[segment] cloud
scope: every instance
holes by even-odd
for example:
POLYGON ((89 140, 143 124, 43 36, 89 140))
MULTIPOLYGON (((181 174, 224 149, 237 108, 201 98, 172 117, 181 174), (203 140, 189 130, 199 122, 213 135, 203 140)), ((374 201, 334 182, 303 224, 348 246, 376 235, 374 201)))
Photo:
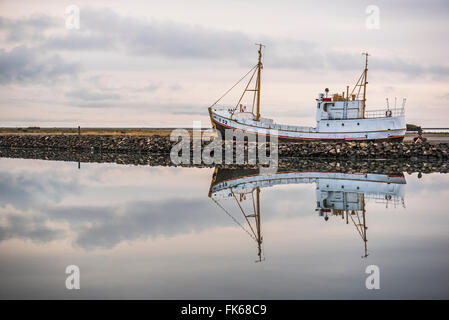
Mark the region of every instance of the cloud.
POLYGON ((61 35, 50 37, 41 45, 45 48, 64 50, 121 49, 130 54, 141 55, 155 54, 167 57, 200 58, 227 58, 231 56, 247 56, 246 51, 241 48, 253 46, 254 40, 249 35, 239 32, 214 30, 204 27, 166 21, 159 21, 127 16, 122 16, 110 9, 82 8, 80 12, 80 29, 61 35))
MULTIPOLYGON (((240 65, 251 65, 254 61, 254 43, 260 41, 267 44, 267 54, 266 65, 271 68, 313 70, 360 70, 363 64, 360 53, 337 51, 316 42, 293 39, 279 39, 262 35, 256 36, 241 32, 220 30, 170 21, 162 21, 140 17, 120 15, 111 9, 85 7, 80 10, 80 30, 66 30, 62 33, 44 36, 43 31, 55 25, 56 19, 44 16, 33 16, 16 20, 1 18, 0 26, 7 31, 10 39, 26 39, 21 30, 34 34, 40 33, 39 49, 43 51, 55 50, 75 52, 80 51, 119 52, 133 56, 156 56, 168 59, 226 60, 236 62, 240 65), (17 33, 21 36, 12 36, 17 33)), ((397 57, 373 56, 370 60, 370 66, 376 70, 400 73, 415 76, 428 74, 440 77, 449 76, 449 66, 432 64, 424 64, 397 57)))
POLYGON ((91 218, 86 220, 85 223, 77 228, 78 235, 75 241, 76 244, 86 249, 101 248, 111 248, 124 241, 131 241, 140 238, 164 236, 170 237, 175 235, 201 231, 210 227, 214 227, 228 221, 224 219, 217 220, 217 215, 209 214, 210 203, 198 200, 174 199, 171 201, 140 201, 126 204, 121 208, 101 213, 103 219, 95 221, 91 218))
POLYGON ((15 174, 3 171, 0 174, 0 208, 9 205, 22 210, 39 207, 39 200, 43 198, 57 202, 61 200, 66 194, 75 194, 80 192, 80 186, 77 181, 70 179, 67 181, 59 179, 48 172, 32 174, 17 173, 15 174))
POLYGON ((75 89, 70 91, 65 94, 67 97, 74 98, 77 100, 91 102, 105 101, 112 100, 118 100, 121 98, 119 94, 111 93, 106 93, 95 91, 85 88, 78 88, 80 89, 75 89))
POLYGON ((0 227, 0 241, 15 238, 28 239, 39 242, 49 242, 68 232, 59 223, 68 225, 70 231, 75 233, 74 244, 85 249, 112 248, 124 241, 130 241, 141 238, 165 236, 169 237, 178 234, 183 234, 193 232, 199 232, 208 228, 223 225, 229 225, 229 220, 223 215, 210 213, 211 205, 208 201, 183 199, 178 198, 170 201, 138 201, 126 203, 119 206, 61 206, 47 205, 40 210, 35 208, 32 212, 16 212, 9 214, 3 214, 3 221, 0 227))
POLYGON ((71 179, 67 180, 59 178, 46 172, 40 173, 13 173, 2 171, 0 174, 0 211, 1 209, 0 241, 2 241, 14 238, 29 239, 40 243, 54 240, 64 235, 64 230, 48 225, 49 220, 47 214, 39 212, 43 209, 47 208, 47 201, 59 202, 66 194, 78 194, 80 190, 79 184, 71 179))
MULTIPOLYGON (((275 52, 273 59, 265 63, 270 67, 285 69, 292 69, 315 70, 325 69, 340 70, 363 70, 363 66, 364 61, 360 53, 354 53, 331 50, 326 50, 326 48, 321 48, 314 44, 305 42, 298 44, 283 43, 282 48, 288 48, 279 52, 275 52)), ((431 64, 427 65, 421 64, 413 61, 409 61, 396 57, 387 57, 371 56, 369 59, 369 68, 373 70, 399 73, 413 76, 426 75, 426 74, 435 76, 444 77, 449 76, 449 66, 431 64)), ((278 45, 274 44, 275 48, 278 45)))
POLYGON ((9 51, 0 49, 0 84, 21 83, 21 84, 35 82, 53 83, 58 81, 76 77, 80 68, 76 64, 68 63, 58 55, 45 55, 35 48, 28 48, 25 46, 18 46, 9 51))
POLYGON ((90 31, 86 31, 86 32, 74 30, 69 32, 63 36, 51 36, 46 39, 39 47, 43 50, 68 50, 72 51, 87 50, 107 50, 118 49, 118 44, 117 40, 109 34, 105 33, 97 33, 90 31))
MULTIPOLYGON (((25 18, 11 19, 3 17, 0 17, 0 30, 6 31, 6 40, 11 42, 43 40, 45 37, 44 35, 45 31, 58 26, 58 25, 58 19, 47 15, 37 14, 25 18)), ((63 22, 62 20, 59 24, 62 26, 63 22)))
POLYGON ((8 214, 10 215, 4 215, 5 225, 0 226, 0 241, 4 241, 12 238, 19 239, 29 239, 36 242, 41 243, 52 241, 64 235, 64 232, 47 226, 47 220, 44 216, 8 214))
MULTIPOLYGON (((270 60, 265 61, 268 66, 276 68, 302 69, 311 70, 315 69, 352 70, 360 70, 362 59, 360 53, 342 52, 321 46, 316 42, 287 39, 276 39, 262 35, 257 37, 242 32, 215 30, 195 25, 191 25, 167 21, 160 21, 120 15, 110 9, 104 9, 82 8, 81 13, 82 32, 71 32, 61 37, 49 38, 44 46, 55 49, 74 50, 105 50, 113 48, 134 55, 157 55, 169 58, 211 59, 222 59, 238 61, 240 65, 251 64, 254 59, 254 43, 260 41, 268 45, 268 52, 270 60)), ((437 65, 425 65, 411 61, 407 61, 397 57, 372 57, 370 64, 374 69, 379 70, 414 75, 430 74, 440 76, 449 76, 449 67, 437 65)))

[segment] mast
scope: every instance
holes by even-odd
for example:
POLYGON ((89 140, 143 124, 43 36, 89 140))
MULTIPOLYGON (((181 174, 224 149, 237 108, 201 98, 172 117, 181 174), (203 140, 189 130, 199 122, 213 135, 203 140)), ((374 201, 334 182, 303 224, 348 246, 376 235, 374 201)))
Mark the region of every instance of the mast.
POLYGON ((260 97, 261 79, 262 59, 262 44, 256 44, 259 46, 258 53, 258 60, 257 71, 256 90, 257 97, 256 100, 256 121, 260 121, 260 97))
MULTIPOLYGON (((352 210, 351 214, 349 216, 355 227, 361 238, 364 243, 364 255, 361 257, 364 258, 368 257, 367 238, 367 231, 368 227, 366 225, 366 214, 365 197, 365 193, 364 195, 363 193, 358 195, 358 201, 360 201, 361 205, 361 217, 359 214, 359 210, 352 210), (357 217, 356 218, 355 220, 353 216, 357 217)), ((347 215, 348 217, 348 212, 347 215)))
POLYGON ((368 83, 367 81, 368 63, 368 57, 369 55, 366 51, 365 53, 361 53, 366 56, 365 57, 365 67, 362 73, 354 86, 353 91, 352 89, 351 94, 353 100, 354 100, 356 96, 357 100, 360 100, 360 96, 362 88, 363 88, 362 97, 362 105, 361 114, 359 115, 361 118, 365 118, 366 100, 366 87, 368 83))
POLYGON ((366 52, 362 54, 365 55, 366 60, 365 61, 364 77, 363 92, 363 106, 362 117, 365 118, 366 100, 366 86, 368 82, 367 81, 368 63, 368 56, 369 56, 368 52, 366 52))
POLYGON ((263 261, 262 260, 262 244, 261 227, 260 222, 261 224, 260 217, 260 187, 257 187, 256 192, 256 214, 255 218, 257 235, 258 251, 259 262, 263 261))
MULTIPOLYGON (((231 90, 241 81, 249 74, 252 72, 252 74, 236 105, 232 111, 230 118, 232 119, 234 114, 238 108, 241 104, 242 100, 247 92, 253 92, 253 99, 251 112, 254 114, 254 107, 256 107, 256 120, 259 121, 260 119, 260 98, 261 76, 261 71, 263 67, 262 62, 262 50, 263 44, 255 44, 259 46, 258 53, 258 63, 243 77, 221 97, 215 102, 212 106, 216 104, 219 101, 231 90), (254 88, 252 89, 249 88, 252 83, 254 83, 254 88), (255 75, 256 75, 255 83, 252 82, 255 75)), ((242 112, 242 110, 239 111, 242 112)))
POLYGON ((364 254, 362 257, 362 258, 366 258, 368 256, 367 245, 367 236, 366 232, 368 228, 367 229, 366 222, 366 213, 365 198, 365 194, 362 194, 362 223, 360 226, 361 231, 362 239, 364 243, 364 254))

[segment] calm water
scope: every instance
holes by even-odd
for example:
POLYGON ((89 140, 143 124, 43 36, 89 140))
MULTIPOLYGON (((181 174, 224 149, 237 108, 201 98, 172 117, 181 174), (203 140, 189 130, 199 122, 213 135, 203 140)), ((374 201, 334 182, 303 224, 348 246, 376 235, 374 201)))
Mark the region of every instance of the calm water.
POLYGON ((216 299, 251 299, 356 298, 367 299, 390 298, 449 298, 449 176, 440 174, 428 174, 419 179, 416 174, 392 177, 380 175, 345 175, 296 172, 275 176, 251 172, 216 172, 212 169, 132 166, 111 164, 81 164, 80 170, 77 163, 0 158, 0 298, 83 298, 216 299), (66 290, 65 267, 74 264, 81 269, 81 290, 66 290), (380 290, 367 290, 365 286, 367 265, 377 265, 380 269, 380 290), (240 209, 249 216, 247 222, 240 209))

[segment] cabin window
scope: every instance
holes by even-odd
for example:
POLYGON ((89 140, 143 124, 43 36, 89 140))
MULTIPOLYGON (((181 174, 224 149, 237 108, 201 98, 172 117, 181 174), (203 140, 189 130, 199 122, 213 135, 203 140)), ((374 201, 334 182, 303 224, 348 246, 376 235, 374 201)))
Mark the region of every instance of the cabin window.
POLYGON ((325 124, 329 127, 329 123, 325 124))
POLYGON ((326 112, 328 111, 327 108, 329 104, 329 107, 331 107, 335 104, 331 103, 325 103, 323 106, 323 111, 326 112))
POLYGON ((357 125, 360 125, 360 123, 357 123, 357 125))
POLYGON ((342 126, 344 126, 344 123, 342 123, 342 126))

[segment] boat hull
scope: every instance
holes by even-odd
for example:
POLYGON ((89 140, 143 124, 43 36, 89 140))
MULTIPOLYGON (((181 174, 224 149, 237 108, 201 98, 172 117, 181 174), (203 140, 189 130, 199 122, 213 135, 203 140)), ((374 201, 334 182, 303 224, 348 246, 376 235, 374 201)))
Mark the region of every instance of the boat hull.
MULTIPOLYGON (((338 141, 403 141, 406 129, 404 124, 404 128, 392 128, 368 131, 326 132, 314 132, 310 130, 309 132, 303 132, 284 130, 280 130, 268 128, 261 128, 254 125, 247 125, 231 119, 210 110, 209 109, 212 126, 220 133, 223 140, 226 136, 227 130, 231 130, 231 133, 238 131, 242 132, 249 138, 255 138, 251 136, 262 135, 266 136, 268 141, 269 141, 271 137, 277 137, 279 142, 292 142, 315 141, 328 141, 326 142, 338 141)), ((364 119, 360 119, 359 122, 365 121, 364 119)), ((405 122, 406 121, 400 118, 401 122, 405 122)))
POLYGON ((263 188, 280 185, 310 183, 315 182, 322 185, 321 190, 330 189, 341 191, 342 189, 341 184, 345 185, 344 192, 368 193, 372 194, 379 193, 387 194, 399 196, 403 196, 402 185, 407 184, 404 175, 393 175, 370 173, 355 173, 312 171, 294 171, 282 170, 272 173, 262 173, 257 169, 247 169, 243 170, 229 169, 216 169, 214 173, 209 193, 209 197, 215 194, 219 194, 228 195, 230 189, 235 191, 242 190, 251 190, 258 187, 263 188))

